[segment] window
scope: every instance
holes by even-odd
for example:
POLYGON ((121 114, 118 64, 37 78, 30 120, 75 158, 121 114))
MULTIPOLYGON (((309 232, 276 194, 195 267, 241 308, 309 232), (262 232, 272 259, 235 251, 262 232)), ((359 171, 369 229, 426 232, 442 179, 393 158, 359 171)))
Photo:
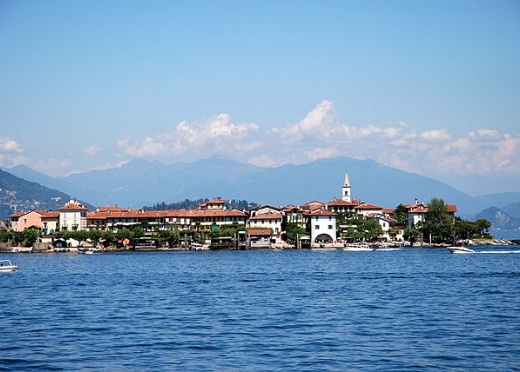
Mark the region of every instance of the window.
POLYGON ((315 225, 315 230, 319 230, 320 226, 319 228, 319 225, 315 225))
POLYGON ((333 226, 332 225, 328 225, 328 229, 331 230, 333 229, 333 226))

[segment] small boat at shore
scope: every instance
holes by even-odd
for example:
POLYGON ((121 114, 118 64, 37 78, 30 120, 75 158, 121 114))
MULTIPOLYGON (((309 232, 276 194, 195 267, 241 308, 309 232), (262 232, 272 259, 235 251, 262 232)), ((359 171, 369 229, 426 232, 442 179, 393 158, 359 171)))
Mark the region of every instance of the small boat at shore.
POLYGON ((450 252, 456 254, 474 253, 476 252, 472 249, 467 247, 461 246, 449 246, 445 248, 450 252))
POLYGON ((11 251, 13 253, 32 253, 33 249, 33 247, 13 247, 11 251))
POLYGON ((80 254, 97 254, 102 252, 102 250, 98 248, 90 248, 86 249, 78 249, 77 253, 80 254))
POLYGON ((343 249, 343 251, 373 251, 373 248, 369 245, 365 243, 347 243, 343 249))
POLYGON ((17 270, 18 268, 17 264, 12 263, 10 260, 0 260, 0 272, 13 272, 17 270))

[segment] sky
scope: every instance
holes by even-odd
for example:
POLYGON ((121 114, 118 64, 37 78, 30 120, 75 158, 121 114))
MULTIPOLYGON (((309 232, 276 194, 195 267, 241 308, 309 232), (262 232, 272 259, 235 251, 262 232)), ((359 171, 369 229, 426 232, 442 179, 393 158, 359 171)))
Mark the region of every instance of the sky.
POLYGON ((9 167, 22 164, 52 176, 118 167, 133 159, 142 158, 170 163, 192 161, 217 155, 264 167, 307 163, 317 159, 338 156, 367 159, 439 180, 471 195, 520 190, 520 2, 516 0, 357 1, 341 0, 189 1, 1 0, 0 11, 0 166, 9 167))

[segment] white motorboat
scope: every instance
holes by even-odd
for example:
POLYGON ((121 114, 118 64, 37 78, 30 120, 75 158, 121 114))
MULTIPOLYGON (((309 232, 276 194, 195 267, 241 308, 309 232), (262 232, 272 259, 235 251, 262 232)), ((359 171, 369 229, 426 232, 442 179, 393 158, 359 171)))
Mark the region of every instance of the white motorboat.
POLYGON ((17 270, 18 266, 15 264, 11 263, 11 261, 9 260, 0 260, 0 272, 13 272, 17 270))
POLYGON ((461 246, 449 246, 445 248, 452 253, 459 254, 470 253, 474 253, 476 252, 472 249, 467 247, 461 246))
POLYGON ((97 254, 102 252, 102 250, 98 248, 91 248, 93 247, 86 249, 78 249, 77 253, 80 254, 97 254))
POLYGON ((32 253, 33 249, 33 247, 13 247, 11 251, 13 253, 32 253))
POLYGON ((346 251, 372 251, 373 249, 371 246, 365 243, 348 243, 344 246, 343 250, 346 251))

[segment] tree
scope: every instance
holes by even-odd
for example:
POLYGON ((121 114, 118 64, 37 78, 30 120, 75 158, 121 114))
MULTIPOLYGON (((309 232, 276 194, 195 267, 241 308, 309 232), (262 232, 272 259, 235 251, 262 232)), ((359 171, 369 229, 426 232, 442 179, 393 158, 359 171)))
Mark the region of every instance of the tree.
POLYGON ((484 235, 488 234, 488 230, 492 225, 492 224, 489 220, 481 218, 479 220, 478 218, 475 222, 476 225, 479 230, 480 235, 484 235))
POLYGON ((352 240, 357 241, 373 241, 377 239, 383 232, 381 227, 378 222, 374 221, 369 221, 362 219, 357 219, 353 220, 348 220, 349 225, 344 232, 346 237, 352 240))
POLYGON ((388 233, 392 240, 395 240, 395 238, 398 234, 398 230, 396 228, 392 227, 390 227, 388 231, 388 233))
POLYGON ((405 207, 401 204, 398 206, 397 206, 393 213, 389 216, 391 217, 398 222, 398 224, 402 225, 406 225, 406 217, 407 211, 405 207))
POLYGON ((12 239, 13 239, 13 233, 14 232, 3 229, 0 229, 0 242, 6 243, 7 242, 12 239))
POLYGON ((428 205, 428 213, 426 219, 421 227, 421 231, 425 237, 430 236, 433 242, 440 242, 449 239, 453 239, 454 235, 454 218, 449 214, 448 209, 443 199, 433 198, 428 205))
POLYGON ((413 245, 417 239, 420 235, 420 231, 414 226, 413 226, 409 228, 405 228, 403 234, 403 238, 408 241, 413 245))
POLYGON ((306 229, 299 227, 297 223, 292 222, 288 222, 286 228, 287 242, 290 244, 297 244, 297 238, 307 234, 307 233, 306 229))
POLYGON ((40 235, 40 231, 39 230, 31 229, 26 229, 19 233, 18 237, 19 241, 22 245, 22 246, 29 247, 33 245, 38 239, 40 235))
POLYGON ((99 241, 100 243, 101 239, 107 239, 111 234, 107 232, 99 230, 93 230, 89 231, 89 237, 92 241, 92 245, 97 248, 99 241))

